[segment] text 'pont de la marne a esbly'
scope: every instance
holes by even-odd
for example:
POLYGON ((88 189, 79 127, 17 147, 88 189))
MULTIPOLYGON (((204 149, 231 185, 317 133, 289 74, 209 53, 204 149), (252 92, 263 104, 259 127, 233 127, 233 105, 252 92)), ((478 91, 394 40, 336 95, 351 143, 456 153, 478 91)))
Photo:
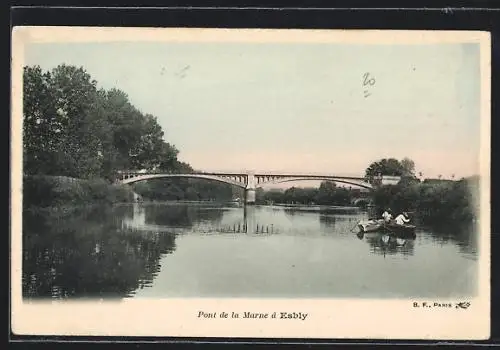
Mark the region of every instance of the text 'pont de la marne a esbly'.
POLYGON ((209 312, 199 311, 197 317, 207 319, 223 318, 242 319, 280 319, 299 320, 304 321, 308 317, 308 313, 298 312, 277 312, 267 313, 245 312, 219 312, 221 313, 213 312, 209 312))

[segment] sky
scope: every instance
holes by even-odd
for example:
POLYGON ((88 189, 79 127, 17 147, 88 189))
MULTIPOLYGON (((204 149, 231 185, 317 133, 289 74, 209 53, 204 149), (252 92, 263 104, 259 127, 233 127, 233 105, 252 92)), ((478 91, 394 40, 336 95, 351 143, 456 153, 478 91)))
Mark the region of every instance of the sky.
POLYGON ((461 177, 479 173, 480 89, 479 44, 379 45, 361 45, 338 43, 250 43, 108 42, 104 43, 57 43, 29 44, 25 52, 25 65, 40 65, 45 71, 64 63, 82 67, 105 89, 117 88, 127 93, 132 104, 142 111, 156 116, 165 133, 165 140, 179 148, 179 159, 189 163, 197 170, 314 173, 362 176, 371 162, 390 157, 400 159, 408 157, 415 161, 417 172, 422 172, 425 177, 461 177))

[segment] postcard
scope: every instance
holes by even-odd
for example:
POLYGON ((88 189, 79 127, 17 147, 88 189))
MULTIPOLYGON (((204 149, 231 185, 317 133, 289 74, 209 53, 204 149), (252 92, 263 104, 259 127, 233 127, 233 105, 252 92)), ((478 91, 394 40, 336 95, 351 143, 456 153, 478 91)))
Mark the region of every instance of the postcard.
POLYGON ((15 27, 12 36, 11 220, 12 330, 19 335, 78 335, 245 338, 484 340, 490 336, 490 33, 475 31, 436 31, 54 27, 15 27))

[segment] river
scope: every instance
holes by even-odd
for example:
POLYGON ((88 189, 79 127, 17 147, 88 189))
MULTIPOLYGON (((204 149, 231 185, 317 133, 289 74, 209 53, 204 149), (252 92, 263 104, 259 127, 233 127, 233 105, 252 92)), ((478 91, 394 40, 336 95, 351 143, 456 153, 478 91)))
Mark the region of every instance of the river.
POLYGON ((27 212, 23 214, 23 295, 24 299, 53 298, 103 298, 234 297, 334 298, 445 298, 474 296, 477 290, 478 266, 477 233, 464 229, 433 230, 418 228, 415 239, 386 239, 383 234, 357 235, 355 224, 368 215, 361 211, 331 210, 327 212, 272 206, 241 207, 236 205, 153 203, 136 203, 113 206, 101 206, 78 210, 64 216, 27 212))

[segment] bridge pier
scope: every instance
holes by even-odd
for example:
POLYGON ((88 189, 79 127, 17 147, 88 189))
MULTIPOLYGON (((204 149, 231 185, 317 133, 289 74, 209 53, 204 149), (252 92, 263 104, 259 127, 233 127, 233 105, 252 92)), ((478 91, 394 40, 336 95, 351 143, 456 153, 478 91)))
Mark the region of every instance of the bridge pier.
POLYGON ((254 175, 255 174, 251 172, 247 174, 247 185, 245 189, 245 205, 254 205, 256 200, 256 180, 254 175))
POLYGON ((256 200, 256 190, 254 189, 246 188, 245 191, 245 205, 254 205, 256 200))
POLYGON ((256 232, 255 208, 256 207, 250 206, 246 206, 245 204, 244 209, 244 215, 243 219, 244 225, 244 232, 247 233, 252 234, 256 232))

